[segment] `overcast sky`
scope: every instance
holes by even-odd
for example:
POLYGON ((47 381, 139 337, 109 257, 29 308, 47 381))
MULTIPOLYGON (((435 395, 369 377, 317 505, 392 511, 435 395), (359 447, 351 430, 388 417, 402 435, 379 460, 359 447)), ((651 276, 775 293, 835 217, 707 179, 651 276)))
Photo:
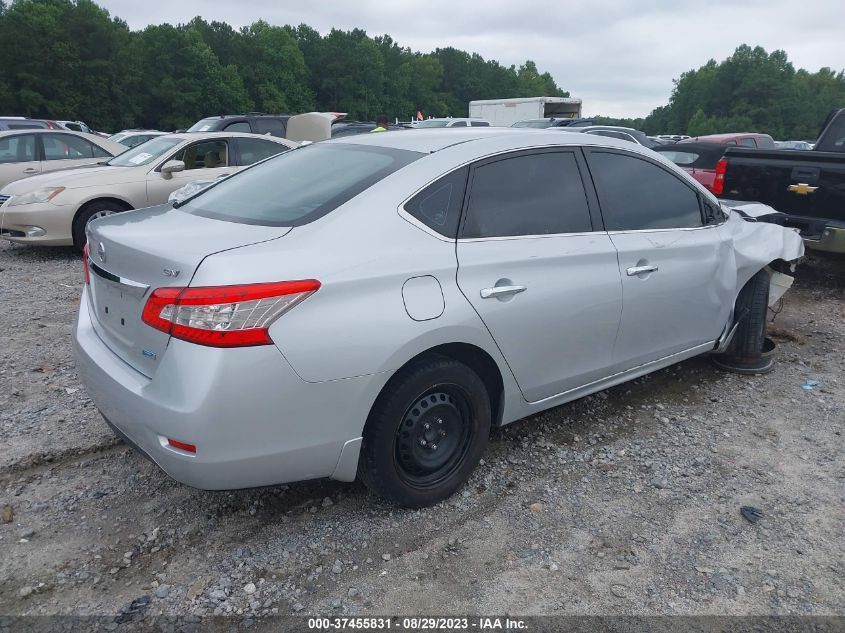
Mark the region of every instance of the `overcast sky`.
POLYGON ((532 58, 541 71, 549 71, 560 86, 584 101, 584 115, 643 116, 669 100, 673 78, 712 59, 723 60, 740 44, 761 45, 769 51, 783 48, 795 67, 815 71, 826 65, 840 71, 845 67, 845 0, 605 0, 562 0, 539 3, 493 0, 456 2, 452 0, 401 1, 363 0, 336 6, 328 2, 296 0, 183 0, 176 2, 139 2, 135 0, 98 0, 100 4, 138 30, 151 23, 184 23, 198 15, 209 21, 220 20, 239 28, 260 18, 277 25, 305 23, 324 33, 334 27, 342 29, 362 28, 372 36, 388 33, 401 45, 423 52, 450 45, 511 66, 532 58))

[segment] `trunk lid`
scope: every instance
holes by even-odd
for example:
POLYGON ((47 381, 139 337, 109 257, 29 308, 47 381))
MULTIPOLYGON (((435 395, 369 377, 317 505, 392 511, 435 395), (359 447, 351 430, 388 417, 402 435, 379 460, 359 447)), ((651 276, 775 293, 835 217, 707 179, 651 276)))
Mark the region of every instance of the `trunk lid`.
POLYGON ((234 223, 191 215, 164 205, 120 214, 93 221, 88 229, 90 285, 88 295, 94 329, 106 345, 127 364, 148 377, 152 377, 167 346, 170 336, 145 324, 141 319, 144 306, 151 292, 157 288, 188 286, 197 268, 204 258, 215 253, 282 237, 292 229, 288 227, 271 227, 234 223))

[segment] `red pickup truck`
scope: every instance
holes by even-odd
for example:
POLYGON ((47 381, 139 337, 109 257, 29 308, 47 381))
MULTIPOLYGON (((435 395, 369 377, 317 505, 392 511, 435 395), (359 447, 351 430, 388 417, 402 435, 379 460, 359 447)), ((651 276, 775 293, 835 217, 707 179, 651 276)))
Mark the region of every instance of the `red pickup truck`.
POLYGON ((717 175, 717 165, 728 147, 724 144, 710 143, 677 143, 651 148, 683 169, 706 188, 715 194, 714 185, 717 175))

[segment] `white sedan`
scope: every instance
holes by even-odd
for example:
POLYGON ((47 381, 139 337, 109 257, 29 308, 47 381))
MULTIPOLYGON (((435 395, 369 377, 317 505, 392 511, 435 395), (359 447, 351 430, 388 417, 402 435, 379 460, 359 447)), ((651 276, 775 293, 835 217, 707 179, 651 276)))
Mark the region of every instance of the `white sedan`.
POLYGON ((194 180, 212 180, 229 175, 260 160, 297 147, 298 143, 277 137, 221 132, 204 134, 190 133, 159 136, 102 163, 33 177, 13 183, 0 190, 0 237, 16 242, 40 245, 74 245, 81 249, 85 243, 85 228, 92 219, 115 213, 164 203, 173 191, 194 180))

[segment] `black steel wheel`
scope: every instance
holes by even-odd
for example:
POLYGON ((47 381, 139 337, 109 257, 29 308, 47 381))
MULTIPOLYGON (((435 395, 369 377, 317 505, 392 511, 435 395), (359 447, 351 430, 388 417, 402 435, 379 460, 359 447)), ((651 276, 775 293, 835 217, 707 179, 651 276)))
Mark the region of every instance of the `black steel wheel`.
POLYGON ((408 484, 420 488, 431 488, 449 476, 464 458, 471 441, 471 419, 473 414, 470 402, 463 389, 456 385, 437 385, 423 395, 408 408, 395 435, 395 454, 398 470, 408 484))
POLYGON ((371 490, 395 503, 408 507, 420 507, 433 504, 449 496, 463 484, 479 461, 488 440, 491 422, 490 399, 483 381, 472 369, 454 359, 434 357, 421 361, 402 371, 389 382, 376 402, 365 426, 358 475, 371 490))

